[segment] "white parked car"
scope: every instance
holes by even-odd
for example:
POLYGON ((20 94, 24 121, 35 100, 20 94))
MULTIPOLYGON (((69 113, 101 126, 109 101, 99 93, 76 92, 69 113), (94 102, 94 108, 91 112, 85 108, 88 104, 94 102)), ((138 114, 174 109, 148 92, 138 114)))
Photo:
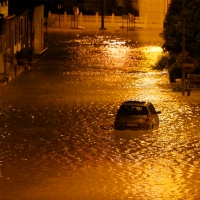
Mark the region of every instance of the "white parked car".
POLYGON ((152 103, 151 102, 135 101, 127 101, 122 103, 117 112, 117 114, 114 123, 114 129, 117 130, 151 130, 159 126, 159 119, 158 114, 162 113, 160 112, 162 111, 156 111, 152 103))

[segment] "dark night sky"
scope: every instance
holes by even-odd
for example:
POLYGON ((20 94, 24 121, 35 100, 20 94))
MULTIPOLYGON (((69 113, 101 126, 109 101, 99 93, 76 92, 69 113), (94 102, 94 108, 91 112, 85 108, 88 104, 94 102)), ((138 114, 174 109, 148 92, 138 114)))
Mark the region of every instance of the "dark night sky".
POLYGON ((28 9, 34 8, 36 6, 43 4, 44 1, 42 0, 9 0, 9 15, 14 14, 19 14, 28 9))

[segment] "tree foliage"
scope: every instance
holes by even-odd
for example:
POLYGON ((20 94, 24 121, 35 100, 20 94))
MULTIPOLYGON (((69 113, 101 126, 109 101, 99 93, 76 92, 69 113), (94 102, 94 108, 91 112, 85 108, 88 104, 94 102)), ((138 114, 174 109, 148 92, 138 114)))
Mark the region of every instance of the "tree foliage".
POLYGON ((182 43, 183 33, 183 25, 182 20, 184 16, 185 26, 185 49, 189 54, 190 56, 195 57, 200 57, 200 0, 185 0, 185 12, 183 15, 182 4, 182 0, 172 0, 167 13, 165 17, 165 27, 161 35, 165 41, 163 45, 163 49, 168 52, 177 54, 182 53, 183 41, 182 43))

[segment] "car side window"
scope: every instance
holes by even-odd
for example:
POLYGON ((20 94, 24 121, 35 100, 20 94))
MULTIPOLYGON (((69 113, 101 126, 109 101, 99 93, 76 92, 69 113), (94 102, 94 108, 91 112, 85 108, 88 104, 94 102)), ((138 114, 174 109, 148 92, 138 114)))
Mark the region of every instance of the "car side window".
POLYGON ((152 114, 156 114, 156 111, 153 105, 153 104, 150 103, 149 106, 148 106, 151 113, 152 114))

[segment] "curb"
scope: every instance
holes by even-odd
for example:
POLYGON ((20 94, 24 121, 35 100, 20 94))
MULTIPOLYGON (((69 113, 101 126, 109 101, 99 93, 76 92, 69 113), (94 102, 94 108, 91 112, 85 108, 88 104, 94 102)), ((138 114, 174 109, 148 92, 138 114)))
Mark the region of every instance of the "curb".
POLYGON ((19 68, 16 72, 15 74, 14 72, 4 75, 4 78, 2 79, 0 79, 0 88, 1 90, 3 86, 4 86, 9 82, 16 78, 16 76, 22 73, 25 69, 23 68, 19 68))
MULTIPOLYGON (((4 86, 9 82, 16 78, 16 76, 20 74, 24 71, 26 70, 30 70, 32 68, 29 66, 23 66, 25 67, 20 67, 15 73, 14 71, 6 74, 2 74, 3 78, 0 79, 0 88, 1 90, 3 86, 4 86)), ((33 61, 33 64, 39 60, 44 55, 48 48, 47 46, 43 51, 41 51, 33 61)))

